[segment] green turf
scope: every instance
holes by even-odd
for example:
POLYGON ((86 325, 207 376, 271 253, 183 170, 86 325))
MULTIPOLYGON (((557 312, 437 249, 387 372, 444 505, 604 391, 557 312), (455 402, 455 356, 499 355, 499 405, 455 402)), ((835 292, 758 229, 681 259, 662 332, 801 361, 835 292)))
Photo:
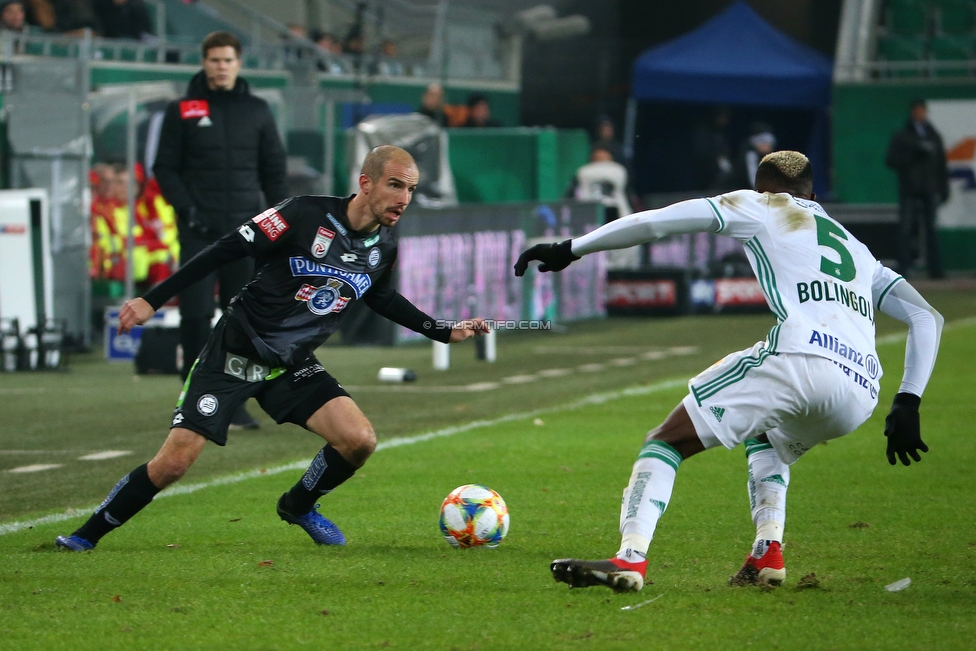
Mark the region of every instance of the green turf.
MULTIPOLYGON (((793 469, 786 537, 787 585, 773 592, 725 586, 752 542, 743 451, 709 451, 682 464, 671 503, 650 551, 649 584, 640 595, 617 596, 600 589, 569 591, 548 577, 548 561, 560 556, 607 557, 616 549, 619 496, 645 430, 660 421, 685 392, 678 387, 541 416, 494 425, 411 445, 381 450, 356 477, 323 502, 350 539, 346 549, 314 548, 301 531, 277 520, 273 502, 300 472, 283 473, 160 500, 89 554, 56 553, 51 541, 80 520, 0 536, 0 634, 4 648, 153 649, 431 648, 435 649, 626 648, 937 649, 970 648, 976 629, 976 541, 971 482, 976 453, 970 414, 975 325, 969 322, 946 330, 940 360, 922 406, 923 433, 932 450, 918 466, 890 468, 884 458, 883 417, 900 375, 903 344, 882 345, 879 352, 885 368, 881 408, 859 432, 811 451, 793 469), (437 506, 450 489, 468 482, 488 483, 506 498, 512 513, 512 532, 497 550, 453 550, 438 536, 437 506), (914 584, 902 593, 887 593, 882 586, 908 576, 914 584), (821 584, 798 590, 797 580, 814 571, 821 584), (659 596, 655 602, 629 612, 620 609, 659 596)), ((769 316, 590 323, 557 338, 572 346, 699 346, 698 353, 479 393, 361 393, 357 398, 382 434, 403 434, 570 402, 586 394, 691 374, 720 355, 759 339, 769 316)), ((158 396, 175 383, 167 378, 132 379, 118 367, 87 360, 63 376, 1 376, 4 402, 3 449, 134 449, 132 431, 144 431, 143 458, 158 445, 171 399, 158 396)), ((64 453, 64 468, 51 475, 0 475, 5 520, 98 501, 116 479, 142 458, 83 463, 64 453), (49 492, 27 509, 16 505, 25 496, 49 492)), ((522 372, 599 361, 599 357, 534 351, 553 344, 556 334, 503 338, 498 366, 482 366, 455 350, 455 368, 444 376, 423 373, 421 386, 491 380, 522 372)), ((188 480, 295 460, 319 447, 314 437, 295 428, 234 435, 228 448, 204 453, 211 461, 188 480)), ((337 374, 350 385, 376 386, 371 377, 390 351, 327 349, 322 355, 344 366, 337 374)), ((976 313, 972 295, 929 296, 950 322, 976 313)), ((420 369, 430 350, 416 348, 394 352, 420 369)), ((905 329, 879 320, 881 334, 905 329)))

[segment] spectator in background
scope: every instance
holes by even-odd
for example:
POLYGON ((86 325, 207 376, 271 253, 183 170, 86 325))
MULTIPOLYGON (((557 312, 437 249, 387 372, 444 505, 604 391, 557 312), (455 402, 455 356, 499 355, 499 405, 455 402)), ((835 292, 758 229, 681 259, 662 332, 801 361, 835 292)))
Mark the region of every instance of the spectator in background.
POLYGON ((10 31, 24 31, 26 24, 26 14, 23 2, 22 0, 2 0, 0 3, 0 29, 10 31))
POLYGON ((478 93, 474 93, 469 96, 467 103, 468 111, 467 121, 463 126, 468 127, 482 128, 489 127, 498 127, 502 125, 491 117, 491 108, 488 99, 485 95, 478 93))
POLYGON ((101 25, 101 36, 108 38, 123 38, 137 40, 142 40, 155 33, 148 7, 143 0, 93 0, 94 11, 101 25))
POLYGON ((333 74, 341 74, 346 72, 340 60, 332 57, 342 54, 342 47, 340 41, 334 34, 315 29, 309 36, 315 42, 322 54, 327 56, 323 58, 319 58, 317 65, 319 70, 333 74))
POLYGON ((440 126, 448 126, 448 121, 444 111, 444 91, 442 86, 437 83, 431 83, 426 88, 421 98, 421 105, 416 111, 431 118, 440 126))
POLYGON ((51 0, 55 21, 54 30, 68 35, 82 36, 85 29, 91 29, 98 35, 100 32, 98 19, 89 0, 51 0))
MULTIPOLYGON (((192 78, 184 97, 169 104, 164 117, 154 169, 161 191, 178 215, 181 256, 184 263, 221 237, 263 211, 287 198, 286 157, 271 110, 265 101, 250 94, 248 83, 238 77, 241 67, 241 45, 236 36, 227 32, 213 32, 202 43, 203 69, 192 78)), ((180 335, 185 361, 183 372, 185 378, 210 335, 210 324, 215 312, 214 290, 218 275, 221 305, 224 309, 254 273, 249 257, 226 265, 180 293, 180 335)), ((259 424, 242 408, 233 416, 232 425, 255 429, 259 424)))
POLYGON ((612 156, 615 162, 622 163, 624 159, 623 154, 623 149, 621 143, 617 140, 615 132, 615 125, 609 116, 604 115, 598 119, 594 141, 591 146, 591 150, 600 149, 608 151, 612 156))
POLYGON ((728 189, 730 176, 732 171, 731 154, 726 132, 729 121, 729 115, 727 109, 719 108, 712 115, 710 121, 699 125, 694 132, 692 145, 695 169, 696 189, 711 192, 723 192, 728 189))
POLYGON ((54 31, 56 26, 56 18, 53 5, 51 4, 51 0, 25 0, 24 7, 26 11, 26 21, 28 25, 36 26, 45 31, 54 31))
POLYGON ((944 278, 936 231, 936 207, 948 200, 949 192, 946 158, 942 137, 927 119, 927 107, 924 100, 916 99, 910 103, 910 116, 904 127, 892 135, 886 155, 886 165, 898 173, 899 189, 899 221, 898 244, 899 272, 906 277, 910 274, 919 249, 919 231, 924 230, 927 253, 926 260, 930 278, 944 278))
POLYGON ((394 41, 388 39, 383 41, 381 48, 381 55, 375 63, 373 73, 388 76, 400 76, 405 73, 404 64, 397 59, 398 54, 397 47, 394 41))
POLYGON ((751 134, 743 144, 737 157, 733 164, 730 183, 732 189, 754 189, 757 169, 760 162, 764 156, 775 150, 776 144, 776 138, 769 125, 760 121, 752 123, 750 131, 751 134))

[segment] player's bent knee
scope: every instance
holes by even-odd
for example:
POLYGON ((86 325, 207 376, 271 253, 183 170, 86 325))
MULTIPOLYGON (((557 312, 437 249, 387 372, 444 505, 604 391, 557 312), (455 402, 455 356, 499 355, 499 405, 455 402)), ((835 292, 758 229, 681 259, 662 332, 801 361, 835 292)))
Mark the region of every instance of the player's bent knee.
POLYGON ((358 430, 348 438, 347 449, 348 454, 343 455, 349 462, 358 467, 362 466, 375 450, 376 446, 376 438, 375 433, 371 426, 366 425, 358 430))

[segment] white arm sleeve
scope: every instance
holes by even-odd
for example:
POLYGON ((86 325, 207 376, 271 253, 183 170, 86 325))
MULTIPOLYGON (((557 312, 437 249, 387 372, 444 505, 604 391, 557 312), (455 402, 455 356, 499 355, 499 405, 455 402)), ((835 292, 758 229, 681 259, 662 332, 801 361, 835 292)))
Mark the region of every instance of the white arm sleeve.
POLYGON ((598 251, 626 248, 657 239, 668 235, 706 231, 717 231, 720 226, 716 213, 706 199, 694 199, 671 205, 664 208, 639 212, 616 220, 572 241, 571 249, 575 255, 580 256, 598 251))
POLYGON ((881 311, 909 325, 909 332, 907 336, 904 373, 899 392, 906 392, 921 397, 934 367, 939 346, 944 319, 908 282, 898 281, 882 298, 879 307, 881 311))

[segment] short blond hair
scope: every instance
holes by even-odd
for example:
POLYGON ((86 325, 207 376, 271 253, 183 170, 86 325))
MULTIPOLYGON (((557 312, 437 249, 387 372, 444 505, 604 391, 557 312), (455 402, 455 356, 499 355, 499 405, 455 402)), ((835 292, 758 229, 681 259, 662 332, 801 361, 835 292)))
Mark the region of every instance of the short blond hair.
POLYGON ((763 157, 757 169, 756 178, 756 187, 782 189, 794 194, 808 195, 812 192, 813 176, 812 166, 808 158, 800 152, 788 150, 784 150, 770 153, 763 157))
POLYGON ((409 166, 417 167, 413 157, 405 150, 399 147, 391 145, 381 145, 372 149, 365 158, 361 168, 361 174, 364 174, 374 182, 380 179, 384 173, 385 167, 388 162, 393 161, 409 166))

